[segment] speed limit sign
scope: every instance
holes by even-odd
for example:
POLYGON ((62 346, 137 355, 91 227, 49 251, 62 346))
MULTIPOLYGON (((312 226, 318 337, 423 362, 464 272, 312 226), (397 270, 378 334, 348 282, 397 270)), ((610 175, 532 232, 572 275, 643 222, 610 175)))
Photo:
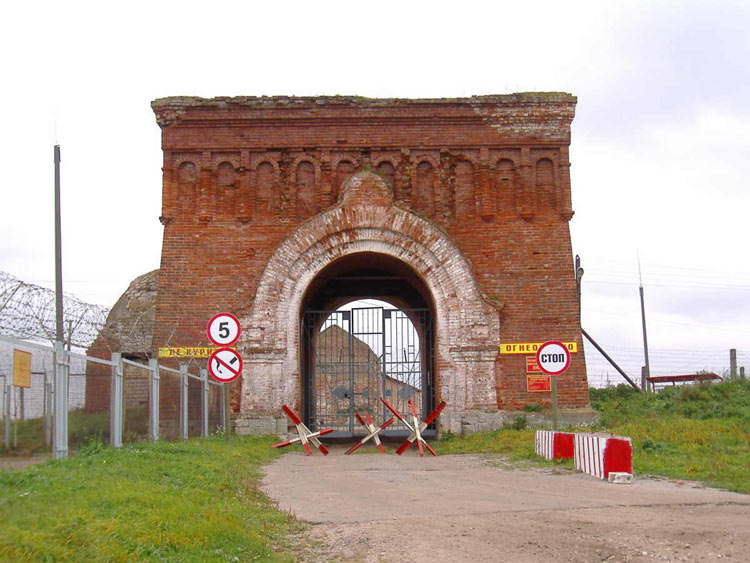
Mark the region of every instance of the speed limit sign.
POLYGON ((214 345, 224 347, 233 345, 239 339, 241 330, 239 320, 233 315, 229 313, 219 313, 210 319, 207 326, 207 335, 209 339, 214 345))

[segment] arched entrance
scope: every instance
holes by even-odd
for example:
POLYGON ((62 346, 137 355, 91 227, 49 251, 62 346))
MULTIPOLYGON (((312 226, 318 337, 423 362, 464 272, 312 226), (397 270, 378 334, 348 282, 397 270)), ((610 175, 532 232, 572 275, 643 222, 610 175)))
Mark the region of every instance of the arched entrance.
MULTIPOLYGON (((362 428, 355 418, 357 414, 369 413, 377 420, 390 418, 390 414, 380 400, 381 396, 401 412, 409 412, 408 400, 413 400, 420 416, 432 410, 435 404, 434 332, 433 328, 434 308, 429 291, 423 280, 407 265, 390 256, 368 252, 349 255, 336 261, 321 271, 311 283, 303 301, 301 317, 303 416, 312 429, 334 428, 333 437, 346 437, 361 433, 362 428)), ((397 421, 386 432, 390 434, 406 433, 406 427, 397 421)))
MULTIPOLYGON (((270 255, 248 314, 242 320, 244 331, 239 345, 245 359, 242 383, 240 414, 242 424, 261 430, 270 427, 258 421, 272 417, 277 420, 281 405, 286 404, 302 410, 304 406, 304 357, 301 323, 305 311, 320 307, 322 311, 334 310, 348 299, 344 294, 335 298, 338 281, 326 279, 372 266, 381 280, 372 280, 366 295, 374 296, 374 287, 387 287, 394 275, 421 281, 403 285, 405 293, 395 296, 393 304, 404 309, 412 308, 418 295, 432 312, 433 374, 432 394, 435 401, 445 400, 447 404, 440 423, 468 412, 497 410, 496 363, 499 347, 499 311, 479 290, 470 265, 460 250, 442 230, 432 222, 395 205, 390 187, 375 173, 364 171, 354 175, 345 183, 339 204, 302 224, 270 255)), ((344 281, 350 289, 361 286, 344 281)))

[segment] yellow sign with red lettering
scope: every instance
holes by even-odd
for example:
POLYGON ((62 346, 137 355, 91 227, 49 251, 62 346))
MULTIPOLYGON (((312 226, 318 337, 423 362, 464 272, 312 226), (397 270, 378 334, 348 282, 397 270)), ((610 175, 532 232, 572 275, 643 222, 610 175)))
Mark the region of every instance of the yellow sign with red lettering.
POLYGON ((159 358, 208 358, 216 349, 216 347, 211 346, 209 347, 159 347, 159 358))
POLYGON ((13 386, 17 387, 30 388, 31 386, 31 353, 22 350, 14 349, 13 352, 13 386))
MULTIPOLYGON (((502 343, 500 346, 500 354, 522 354, 524 355, 535 354, 538 349, 545 342, 539 342, 535 343, 502 343)), ((576 342, 562 342, 571 353, 577 353, 578 347, 576 342)))

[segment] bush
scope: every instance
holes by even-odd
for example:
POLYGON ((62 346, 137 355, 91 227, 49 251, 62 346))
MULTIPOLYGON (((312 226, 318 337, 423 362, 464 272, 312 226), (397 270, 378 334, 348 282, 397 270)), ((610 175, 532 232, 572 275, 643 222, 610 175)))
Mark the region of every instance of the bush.
POLYGON ((519 430, 524 430, 527 426, 527 419, 525 415, 521 415, 516 417, 511 424, 507 427, 511 429, 521 431, 519 430))

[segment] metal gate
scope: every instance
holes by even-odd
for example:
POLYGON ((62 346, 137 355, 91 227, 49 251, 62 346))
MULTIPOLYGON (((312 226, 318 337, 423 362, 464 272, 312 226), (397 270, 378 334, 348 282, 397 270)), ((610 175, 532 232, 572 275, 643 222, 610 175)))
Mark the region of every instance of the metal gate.
MULTIPOLYGON (((411 398, 415 402, 420 418, 433 408, 432 318, 429 309, 389 309, 380 307, 354 308, 349 311, 307 311, 302 321, 304 360, 305 417, 312 429, 334 428, 333 437, 349 437, 364 432, 355 419, 355 413, 369 412, 378 425, 391 416, 380 400, 382 396, 401 413, 409 412, 407 401, 411 398)), ((387 433, 398 435, 407 432, 405 427, 396 420, 388 429, 387 433)))

